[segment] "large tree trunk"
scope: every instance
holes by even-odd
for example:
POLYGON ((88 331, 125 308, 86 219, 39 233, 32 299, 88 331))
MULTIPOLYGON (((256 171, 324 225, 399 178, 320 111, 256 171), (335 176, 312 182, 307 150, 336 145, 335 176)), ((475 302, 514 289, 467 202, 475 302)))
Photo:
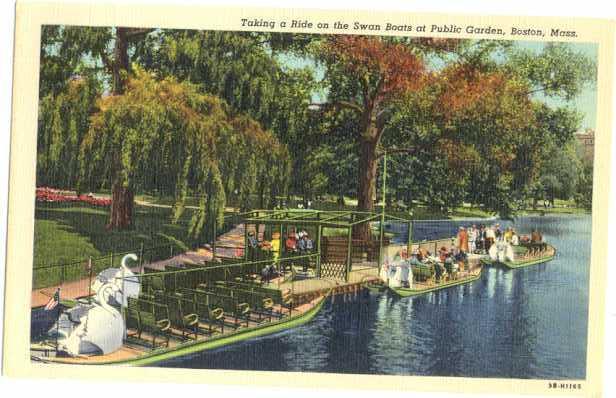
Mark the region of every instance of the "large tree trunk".
POLYGON ((124 93, 125 84, 129 69, 128 45, 127 28, 121 28, 119 26, 116 30, 116 35, 112 68, 113 82, 113 95, 120 95, 124 93))
MULTIPOLYGON (((134 194, 131 188, 125 186, 117 177, 113 179, 112 192, 112 201, 109 222, 107 226, 108 229, 125 229, 132 226, 133 206, 134 194)), ((125 83, 128 74, 129 66, 128 47, 127 28, 116 28, 116 38, 112 68, 113 82, 113 95, 120 95, 124 93, 125 83)), ((120 167, 116 164, 121 161, 118 154, 115 161, 116 165, 112 165, 117 171, 120 167)))
POLYGON ((112 199, 109 222, 107 226, 108 229, 126 229, 132 227, 133 211, 134 195, 132 191, 123 185, 120 181, 116 181, 112 187, 112 199))
MULTIPOLYGON (((377 148, 380 136, 374 118, 369 118, 365 124, 364 134, 359 135, 359 143, 360 149, 358 181, 358 211, 373 211, 374 207, 374 200, 376 193, 376 177, 378 161, 377 148)), ((353 228, 353 238, 358 239, 367 240, 371 239, 369 223, 362 223, 353 228)))

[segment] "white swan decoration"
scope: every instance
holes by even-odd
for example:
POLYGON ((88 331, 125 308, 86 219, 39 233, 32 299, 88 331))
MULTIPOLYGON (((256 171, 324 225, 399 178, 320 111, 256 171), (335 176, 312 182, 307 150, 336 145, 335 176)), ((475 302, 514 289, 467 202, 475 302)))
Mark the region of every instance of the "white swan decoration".
POLYGON ((129 259, 135 261, 139 260, 136 255, 131 253, 124 256, 121 261, 121 268, 110 268, 105 270, 98 274, 92 285, 92 290, 95 294, 104 285, 108 283, 114 284, 119 289, 116 289, 112 297, 116 303, 126 307, 127 303, 129 297, 138 297, 140 290, 140 284, 139 280, 126 264, 129 259))
POLYGON ((381 268, 380 274, 379 276, 381 280, 385 283, 388 283, 388 281, 389 266, 388 262, 385 262, 381 268))
POLYGON ((82 355, 105 354, 111 353, 121 348, 126 331, 124 320, 119 309, 111 304, 126 306, 128 297, 135 297, 139 296, 140 286, 138 279, 126 264, 127 259, 137 260, 137 256, 133 254, 127 254, 122 260, 120 269, 112 268, 102 271, 97 277, 91 288, 95 293, 92 304, 80 304, 63 313, 48 334, 57 333, 58 345, 59 350, 73 356, 82 355))
POLYGON ((64 339, 58 341, 58 346, 60 350, 72 355, 96 354, 98 353, 107 354, 118 350, 122 346, 125 332, 125 326, 123 318, 119 311, 115 308, 108 304, 109 297, 115 293, 116 287, 110 284, 101 287, 96 296, 96 301, 79 319, 79 323, 68 333, 64 339))
POLYGON ((490 259, 493 261, 505 262, 506 261, 514 261, 514 254, 512 246, 508 243, 499 241, 495 243, 490 247, 489 252, 490 259))

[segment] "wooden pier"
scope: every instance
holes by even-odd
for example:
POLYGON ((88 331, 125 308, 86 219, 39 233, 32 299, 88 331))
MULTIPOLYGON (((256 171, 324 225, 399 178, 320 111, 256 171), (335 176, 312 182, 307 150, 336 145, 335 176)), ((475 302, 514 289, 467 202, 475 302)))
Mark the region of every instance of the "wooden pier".
POLYGON ((304 303, 331 291, 330 295, 344 294, 357 292, 370 282, 378 281, 378 268, 375 266, 354 266, 349 275, 348 281, 332 278, 316 278, 296 279, 293 281, 288 281, 277 284, 273 283, 268 286, 273 287, 283 290, 290 290, 295 298, 297 303, 304 303))

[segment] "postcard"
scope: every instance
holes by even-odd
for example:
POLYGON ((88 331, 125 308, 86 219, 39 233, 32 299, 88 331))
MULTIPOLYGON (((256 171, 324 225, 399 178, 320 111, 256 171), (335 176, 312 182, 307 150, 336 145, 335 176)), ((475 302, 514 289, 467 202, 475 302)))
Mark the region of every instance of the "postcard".
POLYGON ((606 20, 223 7, 23 3, 17 6, 3 367, 9 376, 222 383, 240 385, 499 394, 515 391, 539 395, 601 396, 607 243, 614 23, 606 20))

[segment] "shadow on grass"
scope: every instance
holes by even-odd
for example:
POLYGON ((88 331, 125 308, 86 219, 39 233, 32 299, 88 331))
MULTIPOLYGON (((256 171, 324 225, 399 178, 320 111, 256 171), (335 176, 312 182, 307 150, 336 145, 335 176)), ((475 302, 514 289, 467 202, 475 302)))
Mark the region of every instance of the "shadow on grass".
POLYGON ((48 285, 61 279, 70 280, 83 276, 88 257, 95 258, 93 266, 95 272, 111 266, 118 266, 122 257, 116 253, 133 252, 139 255, 141 247, 144 247, 143 261, 148 262, 166 258, 178 253, 186 251, 197 246, 200 242, 189 237, 187 232, 190 213, 182 218, 178 224, 170 224, 170 209, 143 207, 135 207, 133 228, 121 231, 107 230, 108 209, 91 207, 86 205, 70 205, 43 203, 37 203, 35 215, 34 267, 38 267, 63 264, 76 263, 65 266, 63 271, 58 267, 47 269, 38 269, 34 276, 35 286, 48 285))

